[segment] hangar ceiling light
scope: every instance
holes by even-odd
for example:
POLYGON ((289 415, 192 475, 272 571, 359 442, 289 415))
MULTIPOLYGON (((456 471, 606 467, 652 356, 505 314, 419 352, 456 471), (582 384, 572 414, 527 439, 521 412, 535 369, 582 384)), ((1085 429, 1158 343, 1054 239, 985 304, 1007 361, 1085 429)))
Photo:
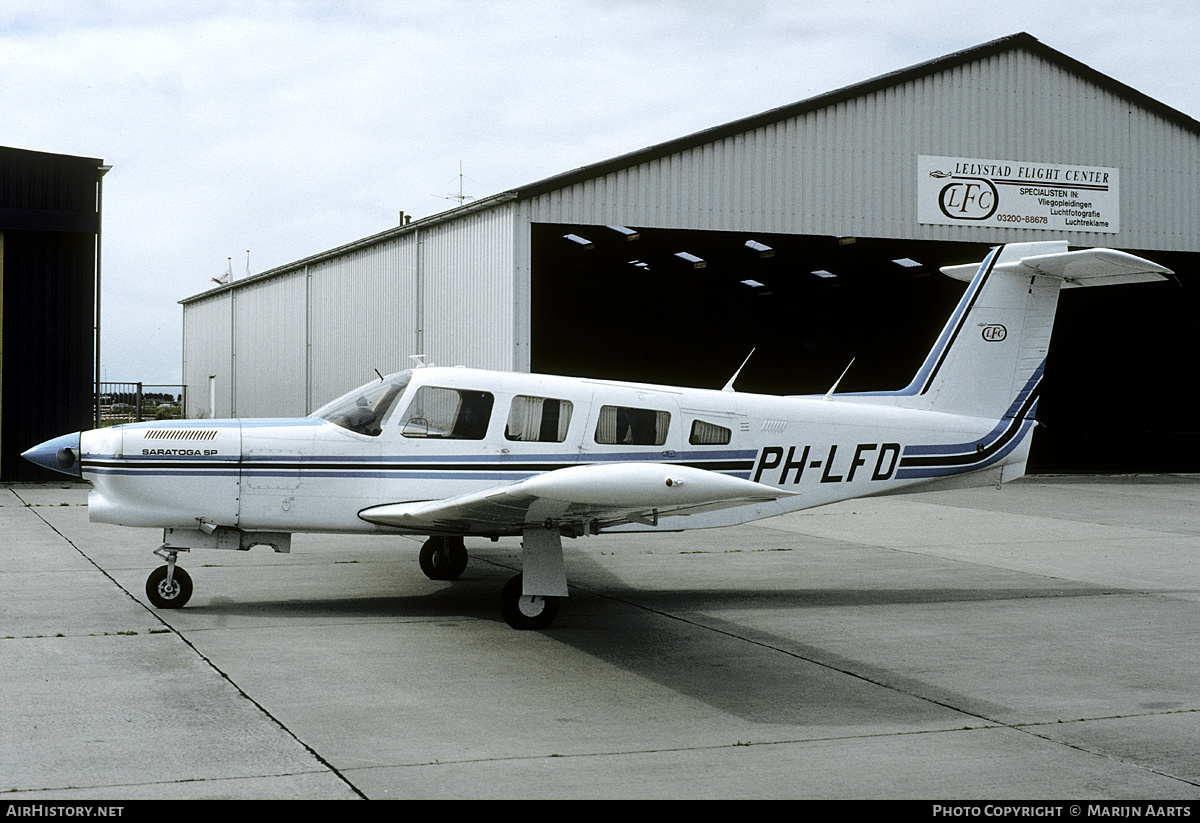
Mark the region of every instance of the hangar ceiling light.
POLYGON ((771 247, 758 241, 752 239, 746 241, 744 245, 754 251, 758 252, 761 257, 769 257, 775 255, 775 250, 771 247))
POLYGON ((563 235, 563 238, 580 245, 586 249, 590 249, 594 247, 594 244, 589 240, 578 235, 570 233, 563 235))
POLYGON ((707 265, 704 259, 688 252, 679 252, 674 255, 693 264, 694 268, 703 268, 707 265))
POLYGON ((909 258, 901 258, 891 261, 898 265, 907 268, 919 268, 922 264, 909 258))
POLYGON ((762 288, 765 284, 755 280, 751 279, 741 280, 740 282, 745 285, 749 286, 753 288, 762 288))
POLYGON ((623 226, 608 226, 606 227, 625 236, 630 241, 639 239, 640 234, 634 230, 623 226))
POLYGON ((814 275, 820 278, 825 279, 833 279, 837 277, 837 275, 827 270, 818 270, 810 272, 814 275))

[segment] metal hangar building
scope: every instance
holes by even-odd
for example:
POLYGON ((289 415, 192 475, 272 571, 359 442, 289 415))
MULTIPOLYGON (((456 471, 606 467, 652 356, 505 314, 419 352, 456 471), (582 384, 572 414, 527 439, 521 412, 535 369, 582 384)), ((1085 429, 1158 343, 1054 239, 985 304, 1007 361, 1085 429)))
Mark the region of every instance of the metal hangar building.
POLYGON ((299 416, 376 375, 406 368, 418 353, 431 363, 720 388, 753 349, 736 389, 781 394, 825 393, 854 359, 838 391, 903 388, 918 367, 964 287, 939 273, 939 267, 980 261, 992 245, 1008 242, 1065 239, 1074 247, 1108 246, 1147 257, 1177 272, 1174 283, 1063 292, 1030 463, 1034 471, 1195 471, 1200 468, 1200 424, 1194 415, 1200 270, 1200 122, 1021 33, 855 85, 501 193, 183 300, 184 366, 191 416, 299 416))

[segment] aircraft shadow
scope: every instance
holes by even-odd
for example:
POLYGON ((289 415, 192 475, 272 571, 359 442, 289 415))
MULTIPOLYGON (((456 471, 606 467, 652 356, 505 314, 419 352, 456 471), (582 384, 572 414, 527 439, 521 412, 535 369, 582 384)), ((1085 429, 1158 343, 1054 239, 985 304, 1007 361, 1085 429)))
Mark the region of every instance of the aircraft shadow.
MULTIPOLYGON (((627 584, 610 574, 588 575, 586 567, 596 561, 577 557, 573 565, 584 581, 574 587, 557 623, 542 634, 561 644, 720 711, 757 723, 807 726, 877 724, 883 719, 904 725, 945 721, 948 706, 977 717, 995 717, 1007 709, 859 659, 851 659, 803 640, 803 616, 788 621, 786 633, 763 627, 776 624, 778 613, 803 614, 804 610, 1096 596, 1114 591, 1110 588, 1032 578, 1027 586, 887 588, 763 588, 645 589, 627 584), (738 620, 737 613, 756 613, 753 619, 738 620)), ((187 609, 196 614, 261 618, 280 621, 391 620, 477 620, 499 623, 499 584, 512 570, 493 561, 473 559, 462 579, 425 593, 251 600, 220 597, 187 609)), ((523 652, 547 653, 523 643, 515 631, 510 641, 523 652)), ((411 577, 397 574, 397 583, 411 591, 411 577)))
POLYGON ((286 598, 265 600, 236 599, 228 596, 214 596, 204 605, 187 606, 190 613, 211 615, 311 620, 356 619, 390 619, 467 618, 500 621, 498 589, 494 584, 478 582, 474 585, 465 580, 426 594, 402 595, 286 598))
POLYGON ((918 722, 936 716, 944 720, 947 707, 981 718, 999 718, 1011 708, 947 689, 944 685, 912 677, 910 672, 888 669, 865 658, 852 658, 805 639, 803 612, 815 610, 1099 596, 1114 590, 1088 586, 1033 587, 884 589, 724 589, 649 591, 630 587, 599 592, 575 615, 577 603, 546 635, 561 643, 716 708, 754 722, 792 725, 878 723, 882 712, 892 722, 918 722))

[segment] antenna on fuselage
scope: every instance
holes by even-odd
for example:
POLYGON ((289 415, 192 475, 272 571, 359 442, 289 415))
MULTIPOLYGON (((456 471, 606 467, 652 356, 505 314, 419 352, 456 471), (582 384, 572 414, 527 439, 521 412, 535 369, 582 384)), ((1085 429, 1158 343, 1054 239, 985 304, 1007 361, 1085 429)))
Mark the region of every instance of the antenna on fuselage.
POLYGON ((752 348, 751 352, 747 356, 743 362, 725 385, 722 390, 728 392, 734 392, 735 390, 733 386, 734 383, 756 350, 756 348, 752 348))
POLYGON ((410 355, 408 359, 413 362, 412 368, 422 368, 428 365, 424 362, 425 354, 418 354, 416 355, 410 355))
POLYGON ((830 400, 832 397, 837 387, 848 371, 853 364, 855 358, 852 357, 850 361, 839 377, 824 396, 823 400, 830 400))

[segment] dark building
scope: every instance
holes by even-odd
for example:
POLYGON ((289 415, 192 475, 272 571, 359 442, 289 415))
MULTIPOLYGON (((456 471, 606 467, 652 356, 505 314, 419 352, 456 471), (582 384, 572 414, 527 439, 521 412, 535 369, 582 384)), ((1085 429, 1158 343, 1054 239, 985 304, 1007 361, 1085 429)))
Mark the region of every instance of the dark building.
POLYGON ((100 229, 100 181, 105 169, 102 160, 0 147, 0 400, 0 481, 51 479, 52 475, 20 458, 21 452, 53 436, 93 427, 97 282, 100 229))

